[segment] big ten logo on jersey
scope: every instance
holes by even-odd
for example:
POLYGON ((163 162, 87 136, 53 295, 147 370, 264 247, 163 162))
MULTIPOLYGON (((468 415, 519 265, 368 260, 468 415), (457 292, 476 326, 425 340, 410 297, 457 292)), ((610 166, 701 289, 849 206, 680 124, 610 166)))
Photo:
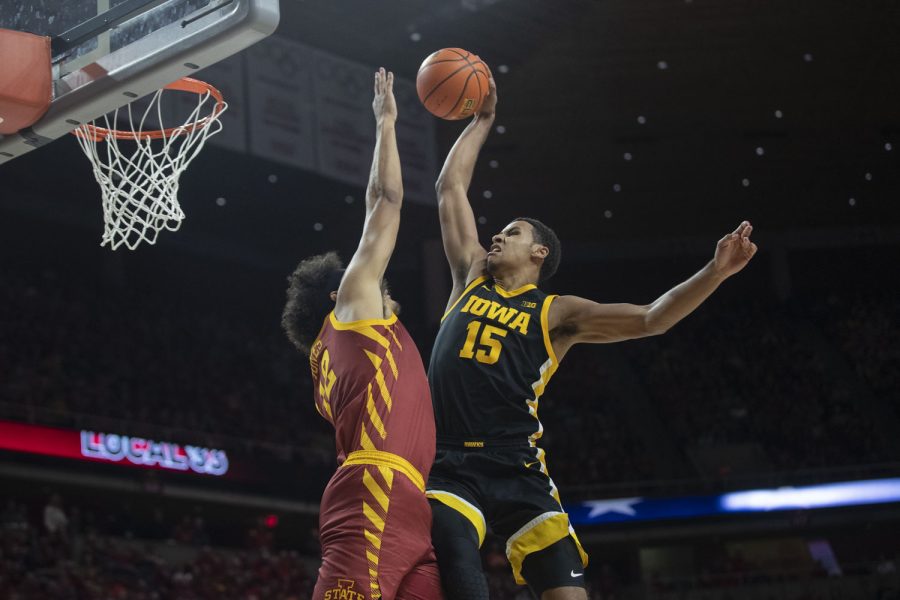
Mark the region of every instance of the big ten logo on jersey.
POLYGON ((353 590, 356 582, 354 580, 344 579, 338 579, 336 587, 325 591, 324 600, 365 600, 364 594, 353 590))

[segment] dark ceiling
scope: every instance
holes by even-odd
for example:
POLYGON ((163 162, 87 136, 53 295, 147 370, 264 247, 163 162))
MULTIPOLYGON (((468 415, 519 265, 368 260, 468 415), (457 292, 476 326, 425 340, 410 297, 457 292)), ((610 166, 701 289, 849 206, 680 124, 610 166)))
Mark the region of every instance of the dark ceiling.
MULTIPOLYGON (((894 0, 790 0, 415 0, 282 0, 282 21, 277 33, 373 66, 383 65, 412 80, 422 59, 435 49, 456 45, 477 53, 491 65, 499 85, 498 123, 506 132, 492 134, 483 151, 470 194, 485 238, 519 213, 541 218, 556 228, 564 242, 708 235, 714 240, 745 217, 753 220, 759 232, 853 225, 900 224, 896 207, 900 160, 900 4, 894 0)), ((362 192, 315 176, 208 147, 183 179, 182 199, 190 219, 177 235, 190 239, 193 231, 255 251, 295 256, 337 244, 346 252, 356 244, 362 213, 361 203, 344 204, 344 197, 362 192), (222 210, 213 203, 224 187, 230 203, 222 210), (268 173, 278 173, 279 185, 266 184, 268 173), (314 234, 311 222, 322 222, 325 230, 314 234)), ((0 168, 3 186, 45 198, 49 206, 33 211, 79 211, 100 231, 97 191, 88 166, 71 140, 62 140, 0 168)), ((400 246, 420 250, 422 240, 439 236, 434 209, 408 204, 400 246)), ((439 153, 442 159, 463 123, 439 123, 439 153)))
MULTIPOLYGON (((383 64, 411 79, 423 57, 436 48, 459 45, 477 53, 493 67, 501 95, 497 121, 507 132, 492 134, 483 153, 472 191, 478 210, 495 229, 514 213, 532 213, 554 224, 567 238, 606 235, 629 237, 678 231, 703 232, 749 216, 767 228, 793 228, 850 223, 883 223, 898 189, 897 165, 900 154, 900 3, 890 0, 856 3, 834 0, 740 0, 724 3, 711 0, 502 0, 490 2, 429 1, 285 1, 279 33, 374 65, 383 64), (481 198, 486 188, 493 192, 490 201, 481 198), (490 158, 499 161, 498 169, 488 168, 490 158)), ((441 157, 461 125, 442 127, 441 157)))

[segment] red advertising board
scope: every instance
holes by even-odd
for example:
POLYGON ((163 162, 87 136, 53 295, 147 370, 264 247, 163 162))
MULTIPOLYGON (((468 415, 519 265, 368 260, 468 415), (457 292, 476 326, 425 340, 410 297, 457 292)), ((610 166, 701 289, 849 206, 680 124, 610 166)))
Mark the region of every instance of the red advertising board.
POLYGON ((226 450, 150 439, 121 433, 84 430, 72 430, 4 421, 0 421, 0 450, 6 450, 88 461, 113 463, 126 466, 192 473, 213 476, 224 476, 229 470, 229 461, 226 450))

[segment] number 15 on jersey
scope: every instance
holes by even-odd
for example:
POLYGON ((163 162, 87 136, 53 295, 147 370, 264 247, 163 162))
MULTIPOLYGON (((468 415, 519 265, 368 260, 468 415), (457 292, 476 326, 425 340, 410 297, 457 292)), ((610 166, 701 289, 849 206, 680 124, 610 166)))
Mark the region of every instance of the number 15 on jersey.
POLYGON ((499 359, 502 348, 502 343, 498 338, 506 337, 508 330, 485 324, 479 321, 471 321, 467 327, 467 336, 463 347, 459 353, 459 357, 467 359, 473 359, 485 364, 495 364, 499 359))

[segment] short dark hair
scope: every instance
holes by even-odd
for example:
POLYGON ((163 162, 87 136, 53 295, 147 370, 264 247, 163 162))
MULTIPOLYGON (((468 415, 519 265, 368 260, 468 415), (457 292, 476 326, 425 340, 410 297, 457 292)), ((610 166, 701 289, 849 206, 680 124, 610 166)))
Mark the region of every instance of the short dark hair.
POLYGON ((338 288, 344 267, 336 252, 330 252, 323 254, 309 257, 300 262, 288 279, 287 299, 282 316, 282 326, 292 344, 305 354, 309 354, 310 348, 321 328, 325 318, 334 307, 334 303, 330 297, 330 292, 338 288))
POLYGON ((539 274, 539 281, 544 281, 552 277, 556 272, 559 266, 561 259, 561 244, 557 235, 551 228, 540 221, 536 219, 525 217, 520 217, 513 220, 516 221, 523 221, 529 223, 533 229, 533 238, 536 243, 546 246, 548 249, 548 253, 543 262, 539 274))

